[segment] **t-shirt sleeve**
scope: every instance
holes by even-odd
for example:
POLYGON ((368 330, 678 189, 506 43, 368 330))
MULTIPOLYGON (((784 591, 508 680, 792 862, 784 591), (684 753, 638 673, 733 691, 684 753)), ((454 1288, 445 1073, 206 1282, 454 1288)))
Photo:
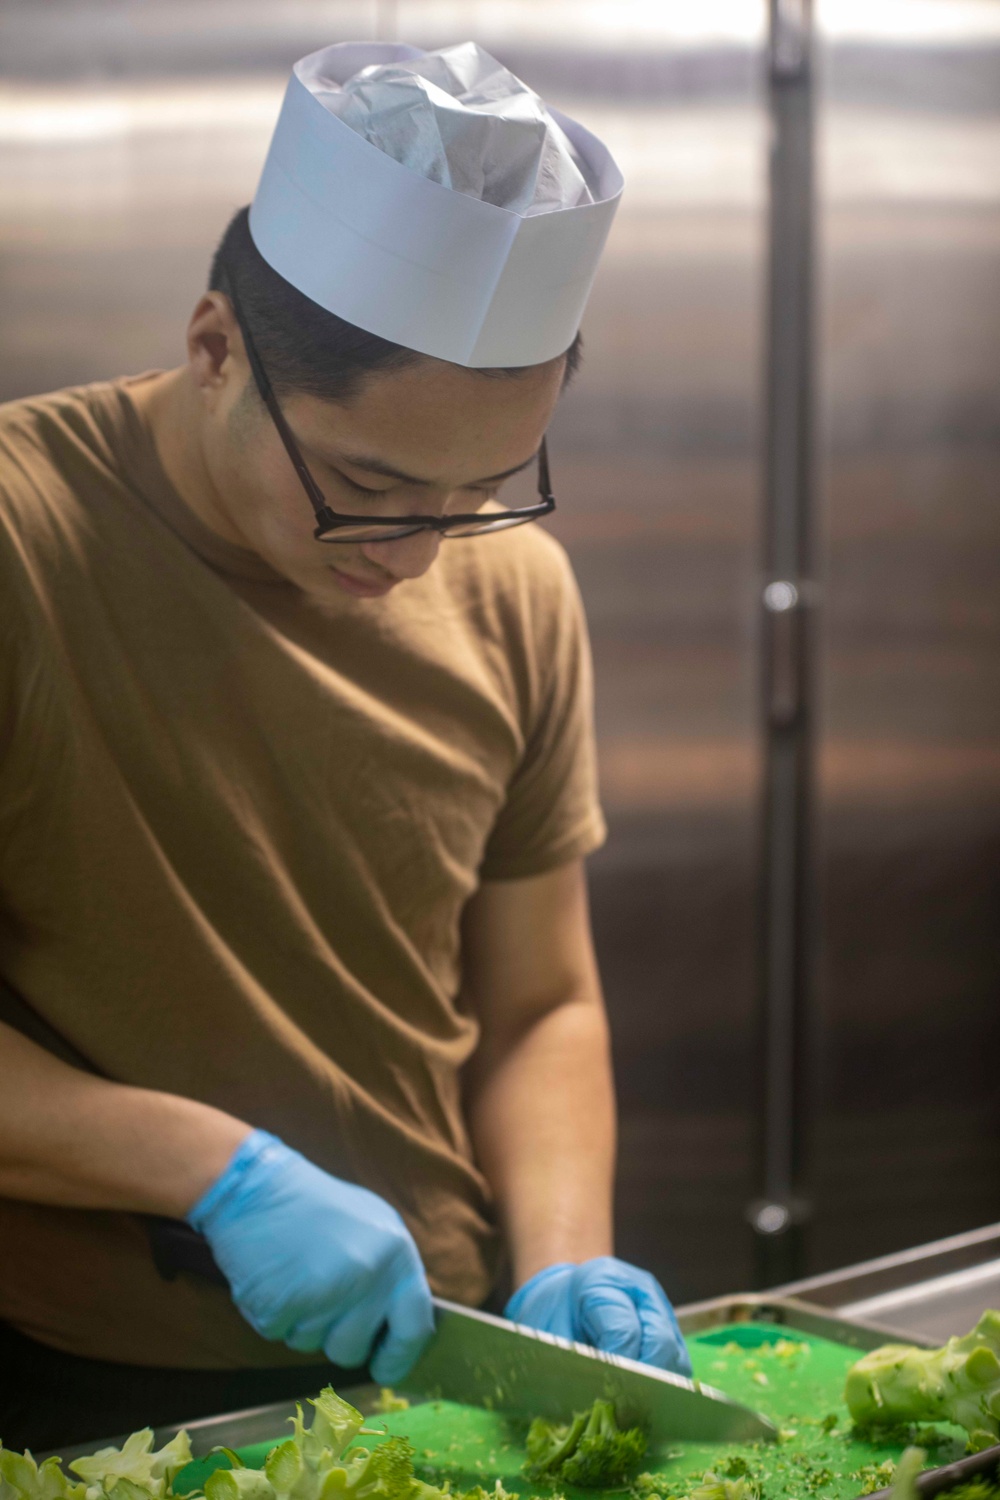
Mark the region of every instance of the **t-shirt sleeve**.
POLYGON ((552 549, 544 583, 545 606, 532 612, 541 617, 528 626, 528 650, 534 653, 539 684, 536 708, 526 732, 524 750, 491 833, 480 870, 482 880, 511 880, 539 874, 591 853, 605 841, 606 827, 599 801, 593 711, 593 687, 591 655, 583 607, 572 571, 562 549, 552 549))

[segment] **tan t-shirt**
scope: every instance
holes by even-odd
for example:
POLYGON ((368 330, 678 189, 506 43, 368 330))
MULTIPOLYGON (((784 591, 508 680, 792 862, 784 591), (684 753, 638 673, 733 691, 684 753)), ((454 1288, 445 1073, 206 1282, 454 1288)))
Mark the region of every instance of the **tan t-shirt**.
MULTIPOLYGON (((376 602, 348 598, 324 615, 255 555, 222 542, 200 524, 169 485, 124 381, 69 390, 0 407, 0 975, 104 1076, 204 1100, 275 1133, 329 1171, 380 1192, 405 1215, 438 1293, 473 1304, 488 1294, 499 1257, 488 1187, 474 1160, 460 1104, 460 1071, 477 1043, 477 1023, 461 1006, 460 912, 480 881, 529 877, 594 850, 604 835, 595 787, 588 648, 579 598, 563 550, 538 526, 445 545, 431 571, 376 602)), ((46 1343, 80 1354, 135 1363, 205 1367, 268 1366, 304 1358, 257 1337, 221 1289, 184 1274, 169 1284, 157 1275, 141 1223, 126 1214, 57 1209, 0 1200, 0 1317, 46 1343)))

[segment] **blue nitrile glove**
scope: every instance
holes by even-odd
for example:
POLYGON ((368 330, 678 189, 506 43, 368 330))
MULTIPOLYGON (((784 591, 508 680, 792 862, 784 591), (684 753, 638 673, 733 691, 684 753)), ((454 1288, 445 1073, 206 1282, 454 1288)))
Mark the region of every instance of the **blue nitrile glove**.
POLYGON ((545 1267, 517 1290, 504 1309, 506 1318, 572 1340, 681 1374, 691 1375, 690 1359, 670 1302, 658 1281, 651 1274, 613 1257, 599 1257, 579 1264, 563 1263, 545 1267))
POLYGON ((261 1336, 303 1352, 322 1350, 333 1363, 352 1370, 368 1363, 377 1336, 384 1330, 370 1361, 371 1376, 380 1384, 393 1384, 408 1372, 434 1329, 430 1291, 416 1244, 398 1212, 375 1193, 329 1175, 269 1133, 256 1129, 238 1147, 221 1176, 211 1185, 186 1216, 190 1224, 207 1238, 216 1260, 228 1281, 238 1310, 261 1336))

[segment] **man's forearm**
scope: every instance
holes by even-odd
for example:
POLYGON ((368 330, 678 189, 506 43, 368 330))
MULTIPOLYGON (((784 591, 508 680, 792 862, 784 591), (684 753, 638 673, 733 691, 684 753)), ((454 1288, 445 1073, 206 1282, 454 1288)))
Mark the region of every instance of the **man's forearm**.
POLYGON ((0 1196, 63 1206, 118 1209, 182 1217, 223 1169, 250 1126, 213 1107, 166 1093, 131 1087, 95 1078, 61 1062, 5 1024, 0 1024, 0 1196))
POLYGON ((587 984, 537 1017, 525 1030, 506 1037, 485 1037, 469 1079, 468 1114, 478 1159, 494 1191, 510 1248, 515 1284, 520 1284, 547 1265, 562 1261, 577 1261, 612 1253, 612 1200, 615 1142, 615 1108, 606 1019, 597 983, 587 984))

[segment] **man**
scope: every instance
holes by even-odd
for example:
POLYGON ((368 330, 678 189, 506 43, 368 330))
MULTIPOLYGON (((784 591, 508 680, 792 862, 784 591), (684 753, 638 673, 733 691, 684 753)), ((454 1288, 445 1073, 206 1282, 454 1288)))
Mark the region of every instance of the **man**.
POLYGON ((38 1447, 288 1396, 366 1366, 383 1383, 404 1375, 433 1331, 430 1289, 472 1305, 497 1296, 510 1317, 669 1368, 688 1368, 669 1302, 652 1276, 612 1258, 613 1102, 606 1027, 587 916, 583 861, 604 836, 595 792, 587 646, 578 598, 563 552, 534 522, 553 508, 544 433, 579 351, 578 322, 622 183, 605 149, 471 45, 428 55, 408 47, 329 47, 296 66, 254 207, 232 221, 188 329, 185 367, 11 404, 0 423, 0 694, 6 724, 0 771, 0 971, 9 988, 0 1035, 0 1341, 15 1383, 0 1414, 4 1442, 38 1447), (537 465, 539 502, 511 513, 497 496, 506 477, 537 465))

